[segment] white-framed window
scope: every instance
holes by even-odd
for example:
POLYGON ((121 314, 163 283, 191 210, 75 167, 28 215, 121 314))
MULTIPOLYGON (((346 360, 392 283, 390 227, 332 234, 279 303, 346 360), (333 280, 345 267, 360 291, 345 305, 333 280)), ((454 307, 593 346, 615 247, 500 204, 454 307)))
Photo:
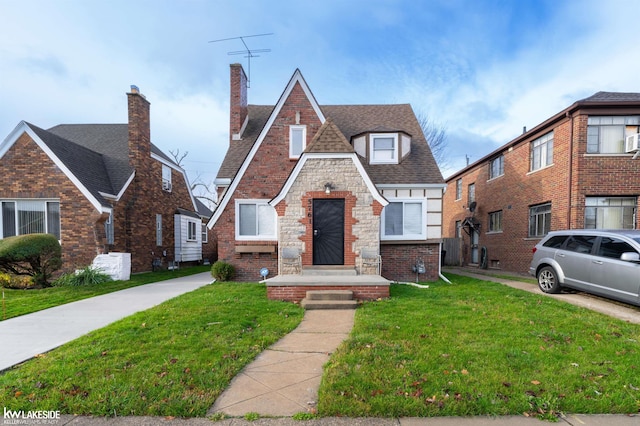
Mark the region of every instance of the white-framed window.
POLYGON ((171 168, 163 164, 162 167, 162 188, 164 191, 171 192, 172 190, 172 175, 171 168))
POLYGON ((370 140, 371 164, 398 164, 398 133, 390 133, 388 134, 370 134, 370 140))
POLYGON ((162 215, 160 214, 156 214, 156 245, 158 246, 162 246, 162 215))
POLYGON ((585 197, 585 229, 634 229, 636 220, 637 197, 585 197))
POLYGON ((538 205, 529 207, 529 230, 528 237, 543 237, 550 231, 551 221, 551 203, 547 203, 538 205))
POLYGON ((268 204, 268 200, 236 200, 236 207, 235 232, 237 240, 276 240, 276 225, 277 217, 275 209, 268 204))
POLYGON ((553 164, 553 138, 554 134, 553 131, 533 140, 530 145, 530 171, 538 170, 549 166, 553 164))
POLYGON ((461 200, 462 198, 462 178, 460 178, 456 180, 456 200, 461 200))
POLYGON ((390 199, 388 205, 383 208, 381 219, 381 239, 390 240, 407 240, 426 239, 426 202, 421 199, 390 199))
POLYGON ((0 238, 36 233, 48 233, 54 235, 60 240, 60 205, 59 201, 49 200, 33 200, 20 199, 16 200, 1 200, 0 221, 2 225, 0 229, 0 238))
POLYGON ((504 155, 499 155, 501 156, 497 157, 490 161, 489 168, 489 179, 491 179, 495 178, 504 174, 504 155))
POLYGON ((187 241, 197 241, 197 222, 190 220, 188 221, 187 222, 187 241))
POLYGON ((290 158, 299 158, 302 153, 306 147, 306 130, 307 130, 305 125, 291 125, 289 128, 289 148, 290 146, 289 154, 290 158))
POLYGON ((638 133, 638 126, 640 126, 640 116, 589 116, 587 130, 587 153, 602 154, 612 154, 625 153, 625 136, 632 134, 638 133))
POLYGON ((202 238, 202 242, 203 244, 207 244, 208 242, 208 231, 206 223, 203 222, 201 225, 202 238))
POLYGON ((502 210, 494 212, 489 213, 489 228, 488 232, 502 232, 503 228, 502 227, 502 210))

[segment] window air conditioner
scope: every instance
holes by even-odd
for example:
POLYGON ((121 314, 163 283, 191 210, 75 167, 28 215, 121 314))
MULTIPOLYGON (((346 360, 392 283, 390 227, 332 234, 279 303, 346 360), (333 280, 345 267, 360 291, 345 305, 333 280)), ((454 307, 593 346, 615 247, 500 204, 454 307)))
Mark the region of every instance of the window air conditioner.
POLYGON ((171 182, 167 181, 168 180, 163 180, 162 185, 163 190, 167 191, 171 191, 172 187, 172 186, 171 182))
POLYGON ((625 152, 630 153, 639 151, 639 138, 640 134, 632 134, 634 135, 630 135, 625 138, 625 152))

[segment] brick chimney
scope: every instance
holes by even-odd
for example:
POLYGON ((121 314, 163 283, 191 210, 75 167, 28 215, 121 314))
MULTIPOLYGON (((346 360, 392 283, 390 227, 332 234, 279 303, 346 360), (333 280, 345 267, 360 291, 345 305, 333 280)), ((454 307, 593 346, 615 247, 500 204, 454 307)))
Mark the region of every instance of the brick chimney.
POLYGON ((230 64, 230 136, 231 140, 240 140, 244 124, 247 117, 247 107, 248 103, 247 94, 247 77, 241 64, 230 64))
POLYGON ((130 166, 137 170, 142 169, 144 164, 148 164, 151 154, 150 127, 150 104, 140 92, 138 86, 132 85, 131 90, 127 95, 128 99, 128 137, 129 159, 130 166))

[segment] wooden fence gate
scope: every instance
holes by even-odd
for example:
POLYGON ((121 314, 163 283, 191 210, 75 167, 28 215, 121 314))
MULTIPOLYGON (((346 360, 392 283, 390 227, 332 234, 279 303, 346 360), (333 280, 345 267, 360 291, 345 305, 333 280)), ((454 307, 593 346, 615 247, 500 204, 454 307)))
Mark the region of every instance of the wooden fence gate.
POLYGON ((462 266, 463 264, 462 248, 463 244, 463 240, 460 238, 443 238, 443 242, 442 251, 443 249, 444 262, 443 262, 445 266, 462 266))

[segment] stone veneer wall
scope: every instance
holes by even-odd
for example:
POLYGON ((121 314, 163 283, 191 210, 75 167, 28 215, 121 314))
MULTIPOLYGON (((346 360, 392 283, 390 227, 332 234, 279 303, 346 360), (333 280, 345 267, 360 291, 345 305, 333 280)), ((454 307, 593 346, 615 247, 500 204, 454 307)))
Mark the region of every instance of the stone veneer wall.
MULTIPOLYGON (((345 198, 345 265, 352 266, 357 265, 357 255, 361 247, 379 247, 380 214, 383 207, 373 197, 351 158, 312 158, 307 160, 290 189, 283 202, 286 206, 279 218, 279 237, 280 245, 279 262, 283 246, 301 249, 303 266, 312 264, 312 205, 309 205, 313 198, 345 198), (328 196, 324 191, 325 182, 331 182, 335 189, 328 196)), ((280 275, 297 273, 293 267, 280 263, 280 275)), ((376 273, 370 271, 364 273, 376 273)))

